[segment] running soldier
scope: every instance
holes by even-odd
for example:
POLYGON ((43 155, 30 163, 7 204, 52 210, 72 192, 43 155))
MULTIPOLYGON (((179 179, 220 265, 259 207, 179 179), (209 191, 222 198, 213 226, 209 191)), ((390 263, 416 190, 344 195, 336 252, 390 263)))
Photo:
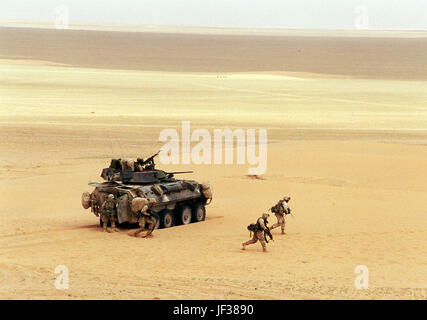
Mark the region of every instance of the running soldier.
POLYGON ((253 231, 253 238, 248 241, 244 243, 242 243, 242 250, 245 250, 247 245, 254 244, 258 241, 259 241, 263 249, 263 252, 267 252, 266 247, 266 239, 265 234, 269 235, 272 240, 272 237, 268 227, 267 227, 269 214, 267 213, 263 213, 261 217, 257 219, 257 223, 249 225, 248 228, 252 233, 253 231))
POLYGON ((286 196, 283 199, 278 202, 275 206, 271 208, 271 211, 276 214, 275 215, 277 219, 277 223, 273 224, 270 229, 271 230, 280 226, 281 228, 281 233, 282 235, 286 235, 285 230, 285 215, 289 214, 292 212, 291 211, 288 204, 292 197, 286 196))

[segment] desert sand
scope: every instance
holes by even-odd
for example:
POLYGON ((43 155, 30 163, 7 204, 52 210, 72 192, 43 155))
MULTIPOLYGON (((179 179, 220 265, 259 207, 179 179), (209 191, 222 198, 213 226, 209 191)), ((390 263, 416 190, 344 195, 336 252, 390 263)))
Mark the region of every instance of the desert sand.
POLYGON ((297 32, 285 35, 251 35, 97 31, 0 28, 0 299, 427 299, 427 36, 358 37, 302 35, 297 32), (259 180, 247 177, 248 165, 157 165, 164 170, 195 170, 181 177, 212 182, 215 197, 208 207, 206 222, 155 231, 152 239, 140 239, 127 236, 128 229, 112 235, 100 232, 98 218, 81 207, 80 193, 93 190, 86 183, 101 180, 99 174, 113 157, 148 157, 164 144, 157 139, 163 128, 180 128, 182 120, 190 120, 192 128, 266 128, 268 132, 268 170, 259 180), (290 195, 294 217, 288 216, 285 236, 273 229, 274 241, 268 244, 268 253, 263 253, 259 243, 240 251, 241 244, 250 237, 246 227, 284 195, 290 195), (57 290, 54 285, 57 265, 67 265, 70 275, 69 290, 57 290), (355 267, 363 264, 369 268, 369 290, 355 289, 355 267))

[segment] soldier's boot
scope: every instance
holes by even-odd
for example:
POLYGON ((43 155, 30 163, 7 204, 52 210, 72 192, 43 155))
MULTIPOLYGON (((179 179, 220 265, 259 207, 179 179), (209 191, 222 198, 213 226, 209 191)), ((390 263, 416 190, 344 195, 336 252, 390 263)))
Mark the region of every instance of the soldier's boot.
POLYGON ((114 233, 115 232, 119 232, 119 230, 116 226, 115 222, 112 222, 111 226, 114 233))
POLYGON ((134 235, 136 237, 142 237, 144 235, 144 231, 143 233, 144 229, 142 228, 141 228, 137 230, 134 235))
POLYGON ((246 248, 246 243, 242 243, 242 247, 241 250, 245 250, 246 248))
POLYGON ((128 235, 131 236, 135 237, 139 230, 138 228, 138 230, 134 231, 136 230, 130 230, 132 231, 128 232, 128 235))
POLYGON ((103 232, 107 232, 107 224, 109 223, 103 220, 102 230, 103 232))
POLYGON ((265 241, 260 241, 263 249, 263 252, 267 252, 266 245, 265 241))
POLYGON ((281 233, 282 235, 286 235, 286 233, 284 229, 281 229, 281 233))
MULTIPOLYGON (((112 228, 113 223, 110 219, 110 227, 107 227, 107 232, 109 233, 113 233, 114 232, 112 228)), ((104 225, 107 225, 107 223, 104 223, 104 225)))

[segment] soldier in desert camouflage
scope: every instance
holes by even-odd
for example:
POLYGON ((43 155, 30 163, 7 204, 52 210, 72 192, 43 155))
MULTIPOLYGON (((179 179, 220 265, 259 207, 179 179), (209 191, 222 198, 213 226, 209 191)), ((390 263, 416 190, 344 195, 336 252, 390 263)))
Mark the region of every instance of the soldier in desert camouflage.
POLYGON ((113 194, 109 194, 106 199, 101 206, 100 210, 101 212, 101 219, 103 223, 103 231, 112 232, 117 232, 119 231, 116 226, 116 202, 113 194), (111 224, 111 228, 107 228, 108 222, 112 223, 111 224))
MULTIPOLYGON (((143 236, 143 231, 147 230, 149 231, 153 229, 157 221, 153 217, 148 211, 156 202, 155 198, 150 198, 148 202, 137 214, 138 223, 140 228, 134 233, 130 235, 139 236, 143 236), (148 229, 146 227, 147 223, 148 225, 148 229)), ((148 236, 152 236, 151 231, 148 236)))
POLYGON ((242 243, 242 250, 245 250, 247 245, 254 244, 258 241, 259 241, 262 247, 264 252, 266 252, 266 242, 265 233, 269 234, 272 240, 271 234, 268 227, 267 227, 269 214, 267 213, 263 213, 261 217, 257 219, 257 223, 255 224, 251 224, 248 228, 252 233, 253 231, 253 238, 248 241, 244 243, 242 243))
POLYGON ((273 224, 270 229, 271 230, 280 226, 281 228, 281 234, 285 235, 285 215, 290 214, 291 211, 288 204, 291 199, 291 197, 287 196, 285 196, 282 201, 281 199, 275 206, 271 208, 271 211, 276 214, 275 215, 277 219, 277 223, 273 224))

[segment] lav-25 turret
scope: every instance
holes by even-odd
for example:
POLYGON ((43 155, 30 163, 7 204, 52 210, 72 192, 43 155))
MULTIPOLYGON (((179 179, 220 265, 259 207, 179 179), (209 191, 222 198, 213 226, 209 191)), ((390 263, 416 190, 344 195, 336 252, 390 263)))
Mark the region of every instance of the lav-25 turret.
POLYGON ((211 202, 213 194, 209 183, 199 183, 193 180, 179 180, 174 178, 174 174, 189 173, 193 171, 175 172, 166 172, 155 168, 154 159, 159 152, 145 160, 141 159, 134 160, 126 159, 112 159, 109 167, 102 170, 101 177, 106 181, 102 183, 88 183, 95 188, 92 193, 86 192, 82 194, 82 204, 85 209, 90 209, 96 216, 100 216, 100 207, 110 193, 116 198, 117 218, 119 225, 125 223, 132 224, 137 223, 137 214, 141 207, 141 203, 145 203, 150 199, 155 199, 155 203, 150 210, 160 218, 157 222, 156 228, 168 228, 178 224, 187 224, 205 220, 206 213, 205 206, 211 202))

